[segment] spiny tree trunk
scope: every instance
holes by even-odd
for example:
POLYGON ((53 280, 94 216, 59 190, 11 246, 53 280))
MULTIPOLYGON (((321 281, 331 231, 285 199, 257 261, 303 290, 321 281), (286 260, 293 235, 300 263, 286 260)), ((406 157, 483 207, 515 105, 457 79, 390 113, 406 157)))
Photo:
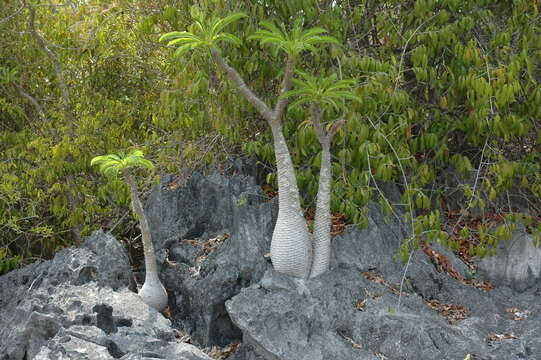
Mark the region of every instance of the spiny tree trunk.
POLYGON ((321 109, 319 103, 315 102, 311 107, 311 119, 314 125, 319 141, 322 147, 322 152, 319 179, 313 235, 314 239, 313 249, 314 251, 310 277, 314 277, 324 273, 329 269, 331 250, 331 215, 330 211, 331 191, 332 173, 330 148, 332 139, 339 128, 344 122, 342 118, 335 122, 327 133, 321 121, 321 109))
POLYGON ((167 304, 167 294, 165 289, 161 283, 158 276, 157 262, 151 238, 150 228, 141 202, 138 195, 137 184, 134 176, 124 169, 123 174, 130 187, 131 203, 134 210, 139 220, 141 231, 144 254, 145 266, 145 281, 142 288, 139 292, 139 296, 149 305, 160 311, 164 309, 167 304))
POLYGON ((295 174, 289 151, 283 135, 281 123, 274 123, 271 128, 273 135, 277 170, 279 205, 278 216, 271 242, 271 258, 276 271, 298 278, 308 278, 310 272, 312 252, 311 239, 300 204, 299 193, 296 181, 295 174))
POLYGON ((314 251, 310 277, 314 277, 326 272, 329 268, 331 249, 331 236, 330 232, 331 228, 330 210, 331 190, 331 166, 330 141, 327 137, 322 143, 322 153, 318 188, 316 208, 313 231, 314 242, 313 247, 314 251))
MULTIPOLYGON (((262 117, 266 119, 270 126, 273 134, 278 179, 279 201, 279 210, 278 217, 273 234, 271 245, 271 258, 276 271, 298 278, 308 278, 310 274, 312 247, 310 234, 300 206, 299 192, 297 186, 295 172, 283 133, 281 118, 287 105, 287 99, 283 97, 279 98, 273 111, 268 107, 246 84, 237 71, 228 64, 217 49, 211 49, 211 54, 219 69, 225 73, 238 90, 258 111, 262 117)), ((290 90, 295 67, 295 57, 288 57, 284 73, 284 77, 280 91, 281 95, 290 90)))

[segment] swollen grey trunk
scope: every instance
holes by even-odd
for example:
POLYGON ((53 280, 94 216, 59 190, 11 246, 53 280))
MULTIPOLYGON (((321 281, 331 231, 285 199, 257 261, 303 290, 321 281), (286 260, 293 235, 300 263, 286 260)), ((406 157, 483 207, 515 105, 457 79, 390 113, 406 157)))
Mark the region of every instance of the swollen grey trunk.
MULTIPOLYGON (((308 278, 310 273, 312 249, 310 234, 300 206, 300 202, 295 173, 291 158, 283 133, 281 118, 287 105, 286 97, 280 97, 277 101, 273 111, 248 87, 237 71, 228 64, 217 49, 213 48, 211 54, 219 69, 223 71, 241 94, 257 109, 259 113, 270 125, 273 135, 276 160, 279 196, 279 210, 278 217, 273 234, 271 245, 271 260, 276 271, 292 276, 302 278, 308 278)), ((290 90, 295 67, 295 57, 288 56, 281 88, 280 96, 290 90)))
POLYGON ((159 279, 156 258, 151 238, 150 230, 143 207, 138 195, 136 179, 130 174, 128 170, 124 170, 123 174, 130 187, 131 200, 132 206, 139 220, 141 230, 144 254, 145 266, 145 281, 141 289, 138 294, 144 302, 158 311, 162 311, 167 306, 168 300, 167 293, 159 279))
POLYGON ((313 236, 314 240, 313 247, 314 251, 310 277, 314 277, 326 272, 329 268, 331 249, 331 216, 330 211, 331 189, 331 181, 332 175, 330 149, 330 139, 326 137, 322 141, 322 153, 318 188, 316 208, 313 231, 313 236))
POLYGON ((326 272, 329 268, 331 253, 331 214, 330 210, 332 174, 330 149, 332 140, 337 131, 344 123, 344 119, 340 119, 336 120, 327 132, 321 120, 322 113, 319 102, 314 102, 311 106, 311 119, 322 148, 322 153, 317 198, 315 219, 314 220, 314 230, 313 234, 314 240, 313 248, 314 252, 312 261, 310 277, 314 277, 326 272))
POLYGON ((271 247, 271 260, 276 271, 298 278, 308 278, 310 273, 312 251, 311 236, 308 231, 307 224, 300 206, 299 194, 294 169, 280 123, 276 123, 271 126, 274 140, 277 171, 279 199, 279 212, 272 238, 271 247))

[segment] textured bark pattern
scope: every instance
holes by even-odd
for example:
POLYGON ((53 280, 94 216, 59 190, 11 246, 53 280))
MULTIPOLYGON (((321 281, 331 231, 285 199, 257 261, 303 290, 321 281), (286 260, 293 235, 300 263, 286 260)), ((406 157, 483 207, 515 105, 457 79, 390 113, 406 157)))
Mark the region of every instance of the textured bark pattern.
MULTIPOLYGON (((299 194, 297 186, 295 172, 282 130, 281 117, 287 105, 287 98, 279 98, 273 111, 259 98, 250 89, 235 69, 230 66, 217 49, 212 48, 211 54, 218 67, 222 70, 235 85, 238 90, 258 111, 262 117, 266 119, 271 127, 273 134, 277 167, 279 199, 279 212, 271 243, 271 257, 275 271, 291 276, 301 278, 308 278, 310 274, 312 252, 311 235, 308 231, 306 221, 300 206, 299 194)), ((295 67, 295 57, 288 57, 280 90, 281 95, 290 90, 295 67)))
POLYGON ((277 222, 274 230, 271 245, 271 257, 275 270, 281 273, 300 278, 308 278, 310 272, 312 251, 311 238, 300 205, 299 195, 293 166, 280 123, 271 124, 274 140, 277 168, 279 196, 279 210, 277 222))
POLYGON ((313 233, 314 241, 313 245, 314 253, 310 277, 314 277, 326 272, 329 268, 331 248, 331 236, 330 232, 331 228, 330 211, 331 185, 331 170, 330 147, 330 140, 326 139, 322 142, 322 155, 315 216, 314 223, 314 229, 313 233))
POLYGON ((139 219, 141 230, 145 262, 145 282, 138 295, 149 305, 160 311, 164 309, 167 304, 167 292, 159 280, 156 259, 151 237, 150 229, 137 191, 137 184, 134 177, 125 169, 124 175, 130 187, 131 200, 133 208, 139 219))

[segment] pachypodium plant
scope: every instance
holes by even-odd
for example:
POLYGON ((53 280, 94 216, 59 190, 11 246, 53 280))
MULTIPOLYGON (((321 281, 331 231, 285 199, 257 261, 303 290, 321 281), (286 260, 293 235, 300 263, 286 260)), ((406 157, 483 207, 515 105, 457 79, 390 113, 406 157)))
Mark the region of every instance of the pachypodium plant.
POLYGON ((352 88, 356 83, 355 79, 338 80, 336 74, 325 77, 318 77, 299 71, 300 78, 293 80, 295 88, 282 95, 288 98, 293 97, 297 99, 290 106, 291 108, 305 104, 310 105, 310 119, 308 120, 313 126, 322 148, 318 190, 316 204, 316 209, 313 228, 313 254, 310 277, 314 277, 326 272, 329 268, 331 249, 331 217, 330 210, 332 177, 330 148, 333 137, 346 120, 339 116, 328 121, 324 121, 325 115, 331 116, 345 112, 346 100, 360 101, 360 98, 353 93, 352 88))
MULTIPOLYGON (((276 160, 279 202, 279 212, 271 243, 271 258, 276 271, 295 277, 308 278, 324 272, 328 267, 328 261, 320 262, 326 266, 316 265, 317 271, 312 272, 314 258, 319 259, 320 255, 314 255, 314 251, 319 251, 321 246, 314 248, 312 236, 309 232, 301 207, 295 172, 283 132, 282 118, 289 101, 287 94, 292 88, 296 65, 300 55, 306 51, 317 52, 315 45, 329 43, 339 44, 336 39, 326 34, 326 30, 318 27, 304 30, 301 22, 295 22, 289 31, 285 25, 277 26, 270 22, 261 22, 262 29, 253 34, 249 39, 258 40, 263 46, 269 46, 274 54, 285 53, 285 62, 282 82, 274 108, 270 108, 266 103, 251 90, 237 70, 233 68, 223 56, 219 46, 220 42, 225 41, 237 46, 241 44, 241 39, 222 30, 229 24, 246 16, 238 12, 223 19, 214 19, 207 21, 201 18, 195 21, 196 32, 172 32, 163 35, 159 41, 167 41, 170 46, 178 45, 177 56, 193 49, 202 49, 209 52, 217 66, 235 86, 238 91, 256 108, 259 113, 268 123, 272 131, 276 160)), ((328 210, 319 212, 318 231, 327 234, 323 236, 318 234, 318 238, 330 239, 329 195, 330 189, 330 169, 324 178, 319 190, 322 194, 318 196, 319 201, 328 210)), ((330 140, 339 126, 333 126, 321 140, 329 145, 326 151, 330 162, 330 140)), ((334 101, 330 96, 326 101, 334 101)))
POLYGON ((134 150, 127 154, 111 154, 94 157, 91 161, 91 165, 98 165, 101 173, 108 177, 113 178, 121 175, 130 187, 131 204, 135 213, 139 220, 143 244, 146 274, 144 283, 138 294, 142 298, 144 302, 161 312, 167 305, 168 299, 167 293, 159 279, 158 274, 156 258, 151 238, 150 230, 143 206, 138 194, 137 183, 134 175, 130 172, 130 168, 137 167, 141 167, 149 169, 153 168, 153 163, 144 158, 142 150, 134 150))

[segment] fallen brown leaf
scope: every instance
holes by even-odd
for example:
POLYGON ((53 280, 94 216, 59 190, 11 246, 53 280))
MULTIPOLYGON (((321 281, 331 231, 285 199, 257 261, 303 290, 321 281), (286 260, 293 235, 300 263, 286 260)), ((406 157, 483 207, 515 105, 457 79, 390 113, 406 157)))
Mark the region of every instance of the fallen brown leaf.
POLYGON ((424 301, 441 316, 445 317, 448 322, 453 325, 458 323, 466 318, 469 312, 467 308, 461 305, 451 304, 441 304, 438 300, 434 299, 430 300, 423 298, 424 301))

